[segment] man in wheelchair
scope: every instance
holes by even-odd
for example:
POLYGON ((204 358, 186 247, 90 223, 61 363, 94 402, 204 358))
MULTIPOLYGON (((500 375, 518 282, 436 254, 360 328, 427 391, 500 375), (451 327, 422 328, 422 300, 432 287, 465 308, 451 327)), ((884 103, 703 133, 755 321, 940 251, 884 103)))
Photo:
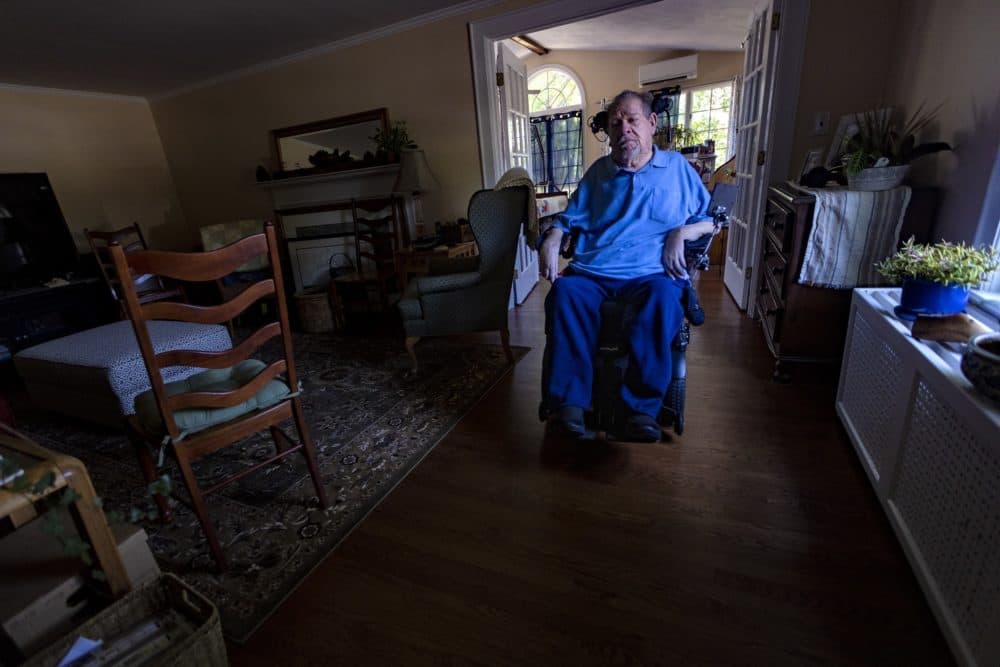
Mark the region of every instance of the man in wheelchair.
POLYGON ((710 197, 698 175, 679 153, 657 149, 652 142, 656 124, 650 95, 626 90, 619 94, 608 108, 611 155, 597 160, 585 173, 567 208, 546 233, 539 248, 541 275, 553 282, 546 303, 547 328, 549 332, 543 402, 555 417, 556 427, 572 438, 586 435, 584 412, 591 405, 595 358, 601 325, 601 305, 608 299, 622 300, 634 315, 625 333, 629 346, 629 356, 621 387, 621 400, 626 412, 623 436, 630 441, 653 442, 660 440, 661 430, 657 418, 672 376, 671 344, 684 323, 684 294, 692 288, 684 254, 685 242, 711 235, 716 228, 708 212, 710 197), (558 260, 564 233, 578 236, 570 267, 559 277, 558 260))

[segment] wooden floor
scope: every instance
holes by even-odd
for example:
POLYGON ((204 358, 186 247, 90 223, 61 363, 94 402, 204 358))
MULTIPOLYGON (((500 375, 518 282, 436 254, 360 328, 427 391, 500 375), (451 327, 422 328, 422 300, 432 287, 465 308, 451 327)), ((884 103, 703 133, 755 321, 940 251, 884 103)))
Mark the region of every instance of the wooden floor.
POLYGON ((571 444, 547 437, 536 416, 543 335, 543 284, 511 316, 512 342, 533 349, 287 601, 244 647, 228 646, 235 665, 801 665, 952 665, 947 646, 832 408, 836 379, 800 377, 790 386, 770 383, 771 361, 758 325, 740 314, 716 278, 706 274, 700 290, 709 321, 695 332, 689 352, 687 425, 684 437, 654 445, 607 443, 571 444))

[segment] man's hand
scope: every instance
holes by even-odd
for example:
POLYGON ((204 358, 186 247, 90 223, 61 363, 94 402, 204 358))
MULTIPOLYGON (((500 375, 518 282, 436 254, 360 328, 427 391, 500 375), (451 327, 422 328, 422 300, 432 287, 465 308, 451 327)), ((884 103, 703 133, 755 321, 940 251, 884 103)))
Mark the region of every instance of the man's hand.
POLYGON ((558 278, 558 266, 559 254, 562 243, 563 230, 557 227, 553 227, 546 235, 539 250, 540 276, 553 282, 558 278))
POLYGON ((666 274, 672 278, 687 279, 688 275, 684 253, 684 241, 689 240, 694 240, 705 234, 713 233, 714 225, 711 221, 701 221, 696 223, 683 225, 672 230, 668 234, 664 243, 662 261, 666 274))
POLYGON ((662 261, 666 274, 673 278, 680 279, 684 279, 688 278, 688 274, 684 254, 684 243, 686 235, 683 227, 673 229, 669 232, 665 241, 664 245, 662 261))

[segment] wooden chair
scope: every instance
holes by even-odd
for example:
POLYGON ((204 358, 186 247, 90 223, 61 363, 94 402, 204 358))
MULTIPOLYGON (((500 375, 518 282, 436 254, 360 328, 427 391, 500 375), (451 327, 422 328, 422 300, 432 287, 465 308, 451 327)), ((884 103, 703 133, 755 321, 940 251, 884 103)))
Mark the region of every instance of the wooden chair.
MULTIPOLYGON (((113 243, 110 248, 116 272, 123 276, 129 271, 158 274, 182 281, 212 281, 230 273, 252 258, 266 253, 274 275, 258 281, 227 302, 207 307, 165 301, 143 304, 133 284, 122 289, 126 311, 132 323, 149 376, 151 390, 135 398, 136 414, 127 421, 147 483, 157 476, 149 445, 166 443, 175 458, 218 567, 225 570, 226 562, 218 537, 206 511, 204 497, 258 469, 302 450, 321 506, 327 505, 313 445, 304 419, 292 349, 286 302, 275 229, 267 222, 264 233, 251 236, 220 249, 202 253, 138 251, 127 254, 121 245, 113 243), (154 354, 147 326, 149 320, 175 320, 212 324, 224 323, 264 298, 273 297, 277 306, 276 320, 267 323, 226 352, 172 351, 154 354), (266 428, 270 430, 277 452, 265 461, 241 471, 202 491, 192 470, 192 462, 266 428), (195 366, 208 370, 176 383, 164 384, 160 369, 172 366, 195 366), (266 341, 281 336, 283 356, 268 365, 251 357, 266 341), (277 425, 292 417, 300 437, 297 445, 277 425)), ((161 515, 168 520, 169 512, 164 498, 158 498, 161 515)))
POLYGON ((335 278, 332 282, 331 295, 338 307, 349 306, 348 310, 371 310, 373 291, 380 309, 384 312, 389 310, 391 291, 398 290, 399 278, 395 256, 402 246, 403 201, 398 197, 352 200, 352 208, 355 242, 355 271, 335 278))
MULTIPOLYGON (((124 316, 124 309, 122 305, 119 275, 115 272, 109 251, 110 244, 118 243, 127 254, 138 250, 148 250, 148 245, 137 222, 132 225, 108 232, 94 231, 84 228, 84 232, 104 280, 109 289, 113 299, 118 302, 124 316)), ((134 276, 135 287, 141 304, 165 299, 178 298, 186 301, 186 296, 182 287, 166 283, 161 276, 149 274, 134 276)))

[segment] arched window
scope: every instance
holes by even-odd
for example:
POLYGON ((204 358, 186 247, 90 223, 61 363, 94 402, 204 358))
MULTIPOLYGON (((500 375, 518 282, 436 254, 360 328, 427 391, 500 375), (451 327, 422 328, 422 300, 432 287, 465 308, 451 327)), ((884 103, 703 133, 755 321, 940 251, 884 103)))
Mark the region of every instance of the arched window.
POLYGON ((582 125, 583 91, 578 79, 566 69, 558 66, 547 66, 532 73, 528 78, 529 106, 531 121, 533 178, 541 190, 549 192, 574 190, 583 173, 582 125))

